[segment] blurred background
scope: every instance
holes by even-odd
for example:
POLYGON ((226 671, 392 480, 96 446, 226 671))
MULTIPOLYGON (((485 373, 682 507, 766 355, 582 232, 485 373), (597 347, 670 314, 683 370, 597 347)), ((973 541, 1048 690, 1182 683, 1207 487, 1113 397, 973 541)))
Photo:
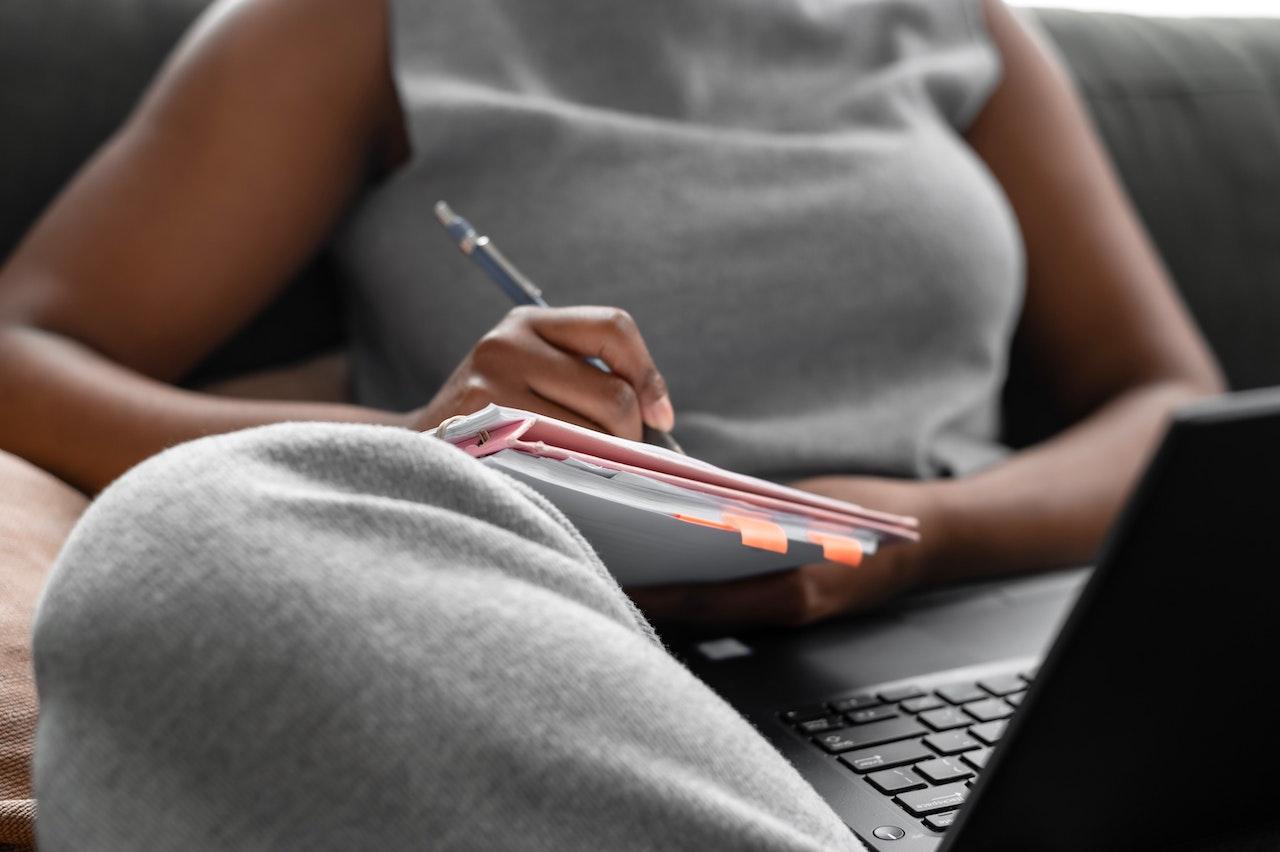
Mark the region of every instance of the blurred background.
POLYGON ((1280 17, 1280 0, 1008 0, 1010 5, 1061 8, 1149 15, 1193 17, 1200 16, 1229 17, 1280 17))

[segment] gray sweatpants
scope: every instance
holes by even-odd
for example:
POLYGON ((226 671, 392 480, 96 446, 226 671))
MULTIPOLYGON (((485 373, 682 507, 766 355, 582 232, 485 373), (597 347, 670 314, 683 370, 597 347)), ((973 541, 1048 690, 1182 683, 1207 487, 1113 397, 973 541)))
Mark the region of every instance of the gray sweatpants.
POLYGON ((848 830, 794 770, 736 713, 669 656, 582 538, 547 501, 433 439, 389 427, 286 424, 193 442, 146 461, 102 494, 79 524, 52 574, 38 613, 34 651, 41 706, 36 768, 41 850, 148 849, 816 850, 860 848, 848 830))

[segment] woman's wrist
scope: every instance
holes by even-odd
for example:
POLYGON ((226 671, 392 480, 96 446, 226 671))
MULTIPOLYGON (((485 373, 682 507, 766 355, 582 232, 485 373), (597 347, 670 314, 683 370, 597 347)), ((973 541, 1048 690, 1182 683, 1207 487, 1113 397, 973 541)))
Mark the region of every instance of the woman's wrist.
POLYGON ((953 540, 964 495, 953 480, 924 481, 854 476, 825 476, 793 483, 794 487, 879 510, 919 518, 921 541, 890 545, 871 559, 888 571, 898 592, 935 585, 952 579, 955 547, 953 540))
POLYGON ((974 504, 966 480, 935 480, 927 483, 927 499, 920 513, 920 549, 919 586, 939 586, 964 579, 970 560, 968 541, 970 528, 974 521, 974 504))
POLYGON ((954 482, 947 480, 935 480, 919 483, 919 506, 915 511, 920 523, 920 541, 913 546, 915 553, 910 569, 912 586, 916 588, 928 588, 951 580, 954 574, 955 550, 955 519, 957 514, 954 482))

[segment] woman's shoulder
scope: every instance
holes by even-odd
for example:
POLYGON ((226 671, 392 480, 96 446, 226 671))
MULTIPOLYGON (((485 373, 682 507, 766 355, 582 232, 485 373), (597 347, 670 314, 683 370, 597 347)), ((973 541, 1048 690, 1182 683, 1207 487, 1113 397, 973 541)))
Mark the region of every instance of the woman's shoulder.
POLYGON ((153 89, 153 97, 164 101, 168 88, 194 83, 199 96, 166 99, 171 106, 198 111, 212 104, 236 107, 237 102, 275 101, 284 115, 322 132, 336 120, 353 140, 378 145, 399 138, 399 107, 390 71, 389 0, 218 0, 206 10, 168 61, 153 89))

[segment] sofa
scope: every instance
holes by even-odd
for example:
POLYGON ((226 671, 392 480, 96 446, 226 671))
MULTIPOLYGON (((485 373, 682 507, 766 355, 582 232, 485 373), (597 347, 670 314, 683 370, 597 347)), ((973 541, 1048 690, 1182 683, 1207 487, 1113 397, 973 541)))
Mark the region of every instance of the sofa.
MULTIPOLYGON (((1237 390, 1280 383, 1280 20, 1159 19, 1042 9, 1028 14, 1065 60, 1129 191, 1195 316, 1237 390)), ((0 255, 5 257, 54 193, 121 120, 183 29, 206 4, 205 0, 14 0, 0 5, 0 255)), ((36 711, 27 640, 34 600, 62 541, 88 502, 84 496, 24 461, 0 452, 0 806, 0 849, 33 843, 29 766, 36 711)), ((295 363, 340 350, 344 338, 337 275, 322 251, 279 300, 185 378, 190 386, 204 386, 270 367, 295 363)), ((1012 445, 1026 445, 1064 425, 1032 370, 1018 366, 1005 391, 1005 434, 1012 445)))

